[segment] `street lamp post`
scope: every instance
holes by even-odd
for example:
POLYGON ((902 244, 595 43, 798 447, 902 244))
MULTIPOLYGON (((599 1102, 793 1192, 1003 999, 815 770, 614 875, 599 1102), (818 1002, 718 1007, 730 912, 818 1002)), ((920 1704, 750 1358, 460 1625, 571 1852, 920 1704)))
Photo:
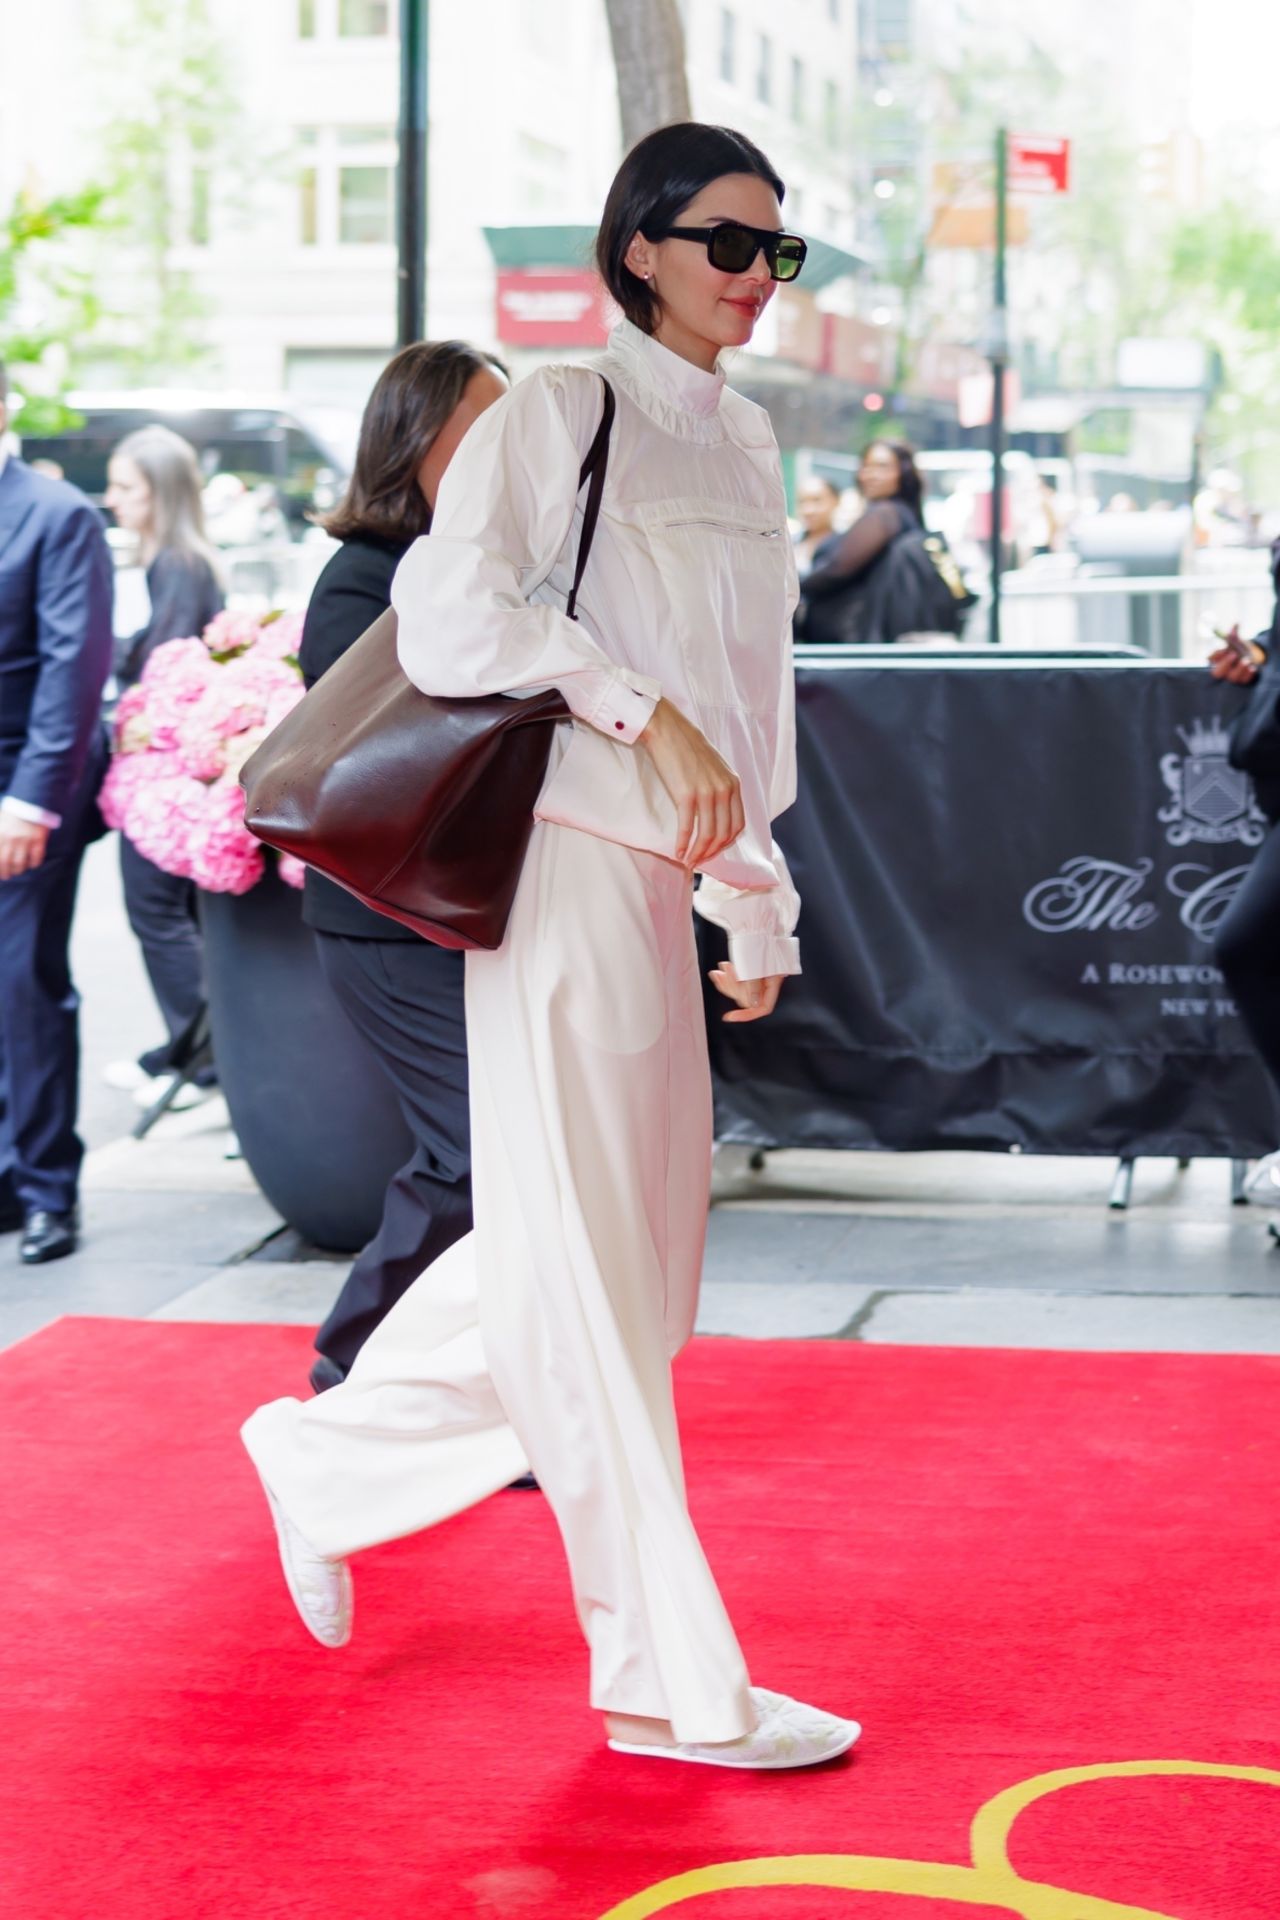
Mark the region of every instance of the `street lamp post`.
POLYGON ((993 383, 991 425, 992 478, 991 499, 991 600, 988 639, 993 645, 1001 642, 1004 498, 1005 376, 1008 354, 1007 251, 1008 156, 1006 131, 1002 128, 996 134, 995 253, 994 307, 990 340, 993 383))
POLYGON ((427 122, 430 0, 400 0, 400 76, 399 163, 397 173, 397 345, 401 348, 424 337, 426 300, 426 259, 428 226, 427 122))

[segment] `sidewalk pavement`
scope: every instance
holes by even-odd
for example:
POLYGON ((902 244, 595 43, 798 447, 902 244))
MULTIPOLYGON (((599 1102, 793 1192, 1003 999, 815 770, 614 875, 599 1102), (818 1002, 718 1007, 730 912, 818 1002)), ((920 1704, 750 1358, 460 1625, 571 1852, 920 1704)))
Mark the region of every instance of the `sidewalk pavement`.
MULTIPOLYGON (((754 1172, 743 1149, 718 1153, 699 1330, 743 1337, 832 1337, 913 1344, 1280 1353, 1280 1260, 1260 1209, 1230 1205, 1228 1165, 1204 1161, 1181 1173, 1168 1161, 1140 1162, 1130 1212, 1108 1211, 1111 1162, 963 1154, 898 1156, 795 1152, 773 1154, 754 1172)), ((77 1255, 44 1268, 19 1267, 14 1240, 0 1242, 0 1345, 68 1312, 203 1321, 278 1321, 318 1324, 350 1264, 300 1244, 259 1193, 243 1160, 231 1159, 225 1104, 216 1095, 199 1107, 163 1119, 143 1143, 119 1138, 89 1153, 84 1182, 85 1239, 77 1255)))
MULTIPOLYGON (((1280 1353, 1280 1262, 1262 1209, 1232 1206, 1227 1162, 1140 1161, 1129 1213, 1108 1211, 1112 1161, 970 1154, 777 1153, 754 1171, 745 1150, 718 1153, 699 1328, 744 1337, 832 1337, 913 1344, 1280 1353)), ((90 850, 76 924, 75 967, 84 995, 85 1237, 77 1255, 46 1267, 21 1268, 14 1238, 0 1239, 0 1346, 66 1313, 318 1324, 350 1264, 301 1245, 259 1193, 244 1162, 226 1157, 231 1138, 221 1097, 162 1120, 143 1143, 126 1136, 138 1112, 128 1097, 103 1086, 101 1068, 153 1042, 156 1017, 120 901, 117 848, 111 839, 90 850)))

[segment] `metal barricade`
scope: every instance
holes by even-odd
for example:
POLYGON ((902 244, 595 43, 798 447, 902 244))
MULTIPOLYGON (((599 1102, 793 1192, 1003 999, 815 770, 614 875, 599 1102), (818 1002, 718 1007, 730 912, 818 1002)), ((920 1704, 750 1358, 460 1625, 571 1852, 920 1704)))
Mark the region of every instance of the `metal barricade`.
MULTIPOLYGON (((1231 552, 1229 565, 1211 565, 1185 574, 1126 577, 1089 569, 1067 570, 1050 561, 1007 576, 1003 583, 1002 637, 1006 645, 1029 649, 1072 647, 1087 643, 1137 647, 1157 657, 1202 662, 1218 643, 1213 631, 1237 625, 1246 637, 1270 627, 1275 601, 1266 552, 1231 552)), ((980 640, 986 627, 985 601, 972 617, 967 638, 980 640)))

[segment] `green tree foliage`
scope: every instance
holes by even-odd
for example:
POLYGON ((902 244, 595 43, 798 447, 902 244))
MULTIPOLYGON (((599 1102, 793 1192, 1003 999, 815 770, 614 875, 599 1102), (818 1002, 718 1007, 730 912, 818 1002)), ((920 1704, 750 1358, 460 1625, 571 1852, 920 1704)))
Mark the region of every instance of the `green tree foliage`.
POLYGON ((90 270, 74 243, 110 224, 109 197, 105 188, 94 187, 72 194, 43 199, 22 193, 0 219, 0 358, 5 364, 23 430, 29 433, 53 432, 76 418, 61 400, 72 371, 71 346, 83 343, 101 322, 102 310, 90 270))
POLYGON ((176 248, 206 239, 209 202, 223 168, 232 179, 239 174, 247 147, 227 48, 211 19, 208 0, 128 0, 124 10, 115 9, 105 19, 104 65, 115 110, 105 134, 105 160, 122 223, 122 236, 140 263, 130 311, 116 329, 112 353, 126 376, 160 378, 200 362, 209 350, 201 327, 210 303, 174 258, 176 248))
POLYGON ((1205 215, 1183 222, 1173 235, 1170 250, 1170 281, 1183 303, 1204 304, 1207 323, 1241 330, 1280 345, 1280 245, 1273 222, 1229 201, 1205 215))
POLYGON ((1274 499, 1280 491, 1280 389, 1276 371, 1280 340, 1280 242, 1272 209, 1256 200, 1248 208, 1233 198, 1178 226, 1170 242, 1168 282, 1171 308, 1183 332, 1197 336, 1218 350, 1227 376, 1208 421, 1206 452, 1209 462, 1238 468, 1252 497, 1274 499))

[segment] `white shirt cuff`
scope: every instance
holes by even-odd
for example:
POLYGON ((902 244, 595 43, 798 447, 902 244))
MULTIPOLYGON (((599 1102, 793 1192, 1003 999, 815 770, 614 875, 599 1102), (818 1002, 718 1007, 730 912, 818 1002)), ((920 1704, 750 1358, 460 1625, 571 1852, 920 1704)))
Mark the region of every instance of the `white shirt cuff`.
MULTIPOLYGON (((576 717, 585 721, 607 735, 627 744, 633 744, 646 727, 661 696, 661 687, 658 681, 620 668, 607 682, 601 699, 581 711, 574 707, 576 717)), ((571 685, 564 689, 573 706, 571 685)))
POLYGON ((795 975, 801 972, 799 943, 795 936, 755 932, 730 933, 729 944, 731 962, 740 980, 757 980, 779 975, 795 975))
POLYGON ((61 816, 28 802, 7 795, 0 799, 0 811, 5 811, 32 824, 44 826, 51 831, 57 829, 61 823, 61 816))

